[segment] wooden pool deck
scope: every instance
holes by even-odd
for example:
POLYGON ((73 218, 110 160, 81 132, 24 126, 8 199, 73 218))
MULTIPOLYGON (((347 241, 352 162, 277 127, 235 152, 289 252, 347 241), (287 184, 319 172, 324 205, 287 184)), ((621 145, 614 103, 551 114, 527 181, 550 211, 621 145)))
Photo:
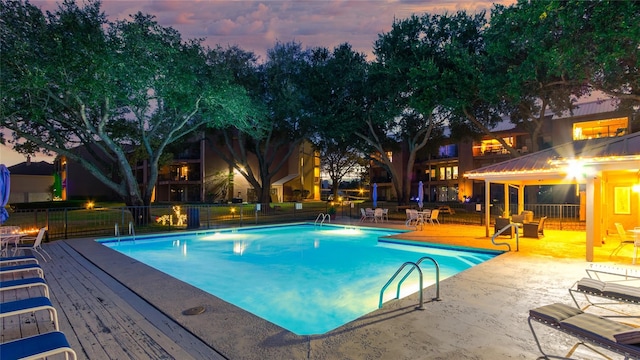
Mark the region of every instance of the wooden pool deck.
MULTIPOLYGON (((540 355, 530 334, 526 320, 528 309, 554 302, 572 304, 567 289, 577 280, 585 275, 584 232, 545 230, 546 236, 540 240, 520 238, 519 252, 513 251, 445 280, 441 285, 441 301, 427 301, 425 311, 415 311, 416 295, 387 303, 379 310, 326 334, 306 336, 297 336, 225 305, 215 297, 201 294, 177 281, 107 249, 100 249, 89 239, 59 241, 43 244, 54 260, 41 263, 51 292, 51 299, 58 311, 60 326, 80 359, 418 359, 506 359, 535 358, 540 355), (201 303, 208 311, 198 316, 182 316, 182 310, 201 303)), ((460 225, 427 225, 422 230, 405 234, 407 239, 495 249, 481 227, 460 225)), ((2 342, 54 329, 46 312, 2 318, 2 342)), ((595 250, 597 263, 637 270, 640 266, 630 266, 631 246, 614 258, 609 258, 610 251, 618 244, 614 238, 595 250)), ((540 329, 550 350, 564 354, 574 340, 551 330, 540 329)), ((0 300, 5 301, 40 294, 38 287, 27 290, 3 291, 0 300)), ((374 225, 404 228, 400 222, 374 225)), ((428 300, 434 294, 432 287, 424 291, 428 300)), ((589 358, 589 352, 578 352, 578 358, 589 358)), ((502 238, 514 245, 514 240, 502 238)))
MULTIPOLYGON (((218 353, 109 276, 76 252, 62 240, 45 245, 46 250, 53 257, 53 261, 39 262, 45 273, 45 278, 51 290, 51 299, 58 312, 60 327, 80 359, 224 359, 218 353)), ((41 311, 34 314, 16 315, 2 319, 2 332, 0 338, 3 343, 13 339, 55 330, 47 312, 41 311)), ((41 287, 10 291, 2 291, 2 302, 33 296, 41 296, 41 287)))

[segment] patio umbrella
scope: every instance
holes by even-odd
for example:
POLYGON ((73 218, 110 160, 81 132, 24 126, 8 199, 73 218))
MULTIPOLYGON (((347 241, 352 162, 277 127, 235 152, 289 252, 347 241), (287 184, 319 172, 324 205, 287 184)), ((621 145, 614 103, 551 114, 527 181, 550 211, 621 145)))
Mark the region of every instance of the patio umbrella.
POLYGON ((421 181, 419 181, 418 188, 418 205, 421 210, 423 206, 424 191, 423 188, 423 182, 421 181))
POLYGON ((0 164, 0 224, 2 224, 8 219, 9 215, 5 208, 8 202, 10 190, 10 172, 4 164, 0 164))
POLYGON ((376 208, 377 206, 377 183, 374 183, 373 186, 372 198, 373 202, 373 207, 376 208))

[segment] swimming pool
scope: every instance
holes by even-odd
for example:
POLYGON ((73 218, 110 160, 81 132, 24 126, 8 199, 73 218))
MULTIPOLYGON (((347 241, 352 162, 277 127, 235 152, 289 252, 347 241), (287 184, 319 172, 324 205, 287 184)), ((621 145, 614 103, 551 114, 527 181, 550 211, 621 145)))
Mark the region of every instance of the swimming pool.
MULTIPOLYGON (((439 262, 441 280, 494 257, 501 252, 425 246, 413 246, 384 237, 403 233, 396 230, 325 225, 320 227, 309 224, 291 224, 284 226, 258 227, 162 235, 138 236, 135 241, 100 240, 104 245, 190 284, 299 335, 323 334, 377 309, 380 290, 400 266, 407 261, 415 261, 428 254, 439 262)), ((418 291, 418 275, 408 278, 402 287, 402 297, 418 291)), ((435 272, 433 266, 423 262, 424 288, 435 282, 435 272)), ((395 290, 385 292, 385 301, 395 297, 395 290)))

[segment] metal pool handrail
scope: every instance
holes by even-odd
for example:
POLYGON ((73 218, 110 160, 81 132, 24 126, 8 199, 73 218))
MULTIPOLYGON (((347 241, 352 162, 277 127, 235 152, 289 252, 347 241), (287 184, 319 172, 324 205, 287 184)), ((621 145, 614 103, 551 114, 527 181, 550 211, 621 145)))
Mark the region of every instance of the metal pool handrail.
POLYGON ((511 247, 510 244, 506 243, 507 242, 497 243, 495 242, 495 238, 501 234, 505 231, 512 227, 515 227, 516 247, 516 251, 519 251, 519 224, 515 223, 510 223, 501 229, 492 236, 491 241, 494 245, 498 246, 499 245, 505 245, 508 247, 508 251, 511 251, 511 247))
POLYGON ((383 294, 386 289, 396 277, 407 265, 411 265, 412 269, 417 268, 419 275, 419 289, 420 287, 419 296, 419 303, 416 309, 419 310, 424 310, 423 303, 423 296, 422 292, 423 278, 422 270, 420 269, 419 265, 413 262, 406 262, 400 266, 400 267, 396 272, 390 279, 383 287, 380 292, 379 304, 379 308, 382 308, 383 300, 383 294))
POLYGON ((330 224, 331 220, 330 214, 319 213, 314 223, 314 226, 317 225, 317 224, 320 219, 320 225, 322 226, 324 222, 327 218, 329 219, 328 221, 330 224))
MULTIPOLYGON (((435 266, 436 270, 436 297, 431 300, 439 301, 441 300, 439 296, 439 279, 440 269, 439 265, 436 260, 428 256, 425 256, 421 258, 415 263, 418 265, 418 269, 421 270, 419 266, 423 260, 428 260, 432 261, 435 266)), ((397 293, 396 297, 399 298, 400 296, 400 289, 401 285, 405 280, 412 272, 415 269, 413 268, 408 271, 406 275, 399 281, 397 289, 397 293)), ((422 292, 422 286, 420 290, 422 292)))

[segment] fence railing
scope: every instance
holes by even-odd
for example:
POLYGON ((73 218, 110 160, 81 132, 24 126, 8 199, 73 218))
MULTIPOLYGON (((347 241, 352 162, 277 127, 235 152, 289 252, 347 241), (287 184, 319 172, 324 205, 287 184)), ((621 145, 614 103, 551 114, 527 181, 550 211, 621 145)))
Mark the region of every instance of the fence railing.
MULTIPOLYGON (((40 227, 48 227, 47 239, 64 239, 82 237, 92 237, 114 236, 114 228, 117 223, 121 235, 126 234, 130 222, 134 225, 136 234, 193 229, 209 229, 302 221, 314 221, 320 213, 327 213, 330 204, 325 202, 305 202, 303 203, 261 204, 211 204, 177 205, 156 205, 148 207, 117 207, 88 209, 82 208, 62 208, 19 210, 11 211, 9 219, 4 225, 20 226, 24 230, 36 232, 40 227)), ((584 230, 584 221, 580 220, 579 205, 567 204, 535 204, 525 205, 525 209, 534 212, 535 220, 543 216, 548 217, 545 227, 553 229, 565 229, 584 230)), ((483 225, 484 216, 482 211, 478 212, 473 204, 446 204, 454 210, 454 214, 440 213, 441 223, 483 225)), ((354 204, 345 203, 337 206, 337 215, 344 219, 356 220, 360 218, 360 208, 371 207, 370 203, 354 204)), ((391 220, 405 220, 405 214, 397 211, 397 203, 383 202, 377 206, 389 208, 391 220)), ((426 208, 434 208, 443 204, 435 203, 424 204, 426 208)), ((491 209, 492 216, 499 216, 494 214, 496 209, 491 209)))
POLYGON ((4 225, 20 226, 23 230, 36 232, 41 227, 48 227, 48 239, 63 239, 94 236, 114 236, 116 223, 122 235, 126 234, 130 222, 135 228, 136 234, 203 228, 207 229, 298 221, 313 221, 320 212, 326 213, 329 205, 323 202, 312 203, 251 204, 158 205, 143 207, 121 207, 88 209, 82 208, 64 208, 17 210, 10 212, 10 217, 4 225))

